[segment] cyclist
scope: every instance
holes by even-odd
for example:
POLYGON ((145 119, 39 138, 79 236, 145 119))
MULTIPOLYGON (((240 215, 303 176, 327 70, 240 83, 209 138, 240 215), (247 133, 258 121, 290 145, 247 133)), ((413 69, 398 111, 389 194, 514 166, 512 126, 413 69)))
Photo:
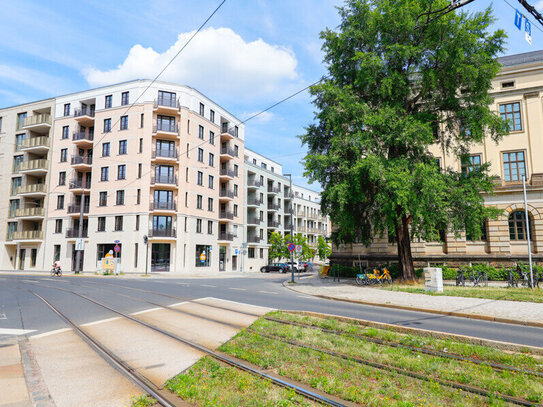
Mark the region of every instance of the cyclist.
POLYGON ((58 259, 54 262, 53 266, 55 273, 58 274, 61 270, 61 264, 59 259, 58 259))

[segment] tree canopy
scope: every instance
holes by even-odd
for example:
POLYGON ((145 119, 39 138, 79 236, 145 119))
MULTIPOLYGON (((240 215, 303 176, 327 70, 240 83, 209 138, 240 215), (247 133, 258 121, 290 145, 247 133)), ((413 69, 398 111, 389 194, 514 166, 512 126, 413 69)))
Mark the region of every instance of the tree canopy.
POLYGON ((497 142, 508 130, 508 126, 490 107, 492 99, 489 93, 492 79, 501 68, 496 57, 503 49, 506 34, 501 30, 489 33, 489 27, 494 20, 490 8, 478 13, 452 12, 434 18, 433 11, 443 9, 449 4, 448 0, 348 0, 339 10, 341 21, 337 31, 327 29, 321 33, 328 74, 321 83, 310 88, 316 110, 315 123, 308 126, 302 140, 309 150, 305 160, 306 175, 323 186, 322 212, 329 215, 335 227, 332 237, 335 243, 371 242, 375 236, 392 235, 398 246, 398 259, 403 278, 414 279, 414 273, 410 242, 413 237, 436 241, 443 230, 451 230, 458 234, 465 230, 473 236, 480 236, 484 218, 496 216, 496 209, 485 207, 481 193, 491 193, 493 184, 486 164, 466 175, 453 168, 440 168, 429 148, 437 143, 445 154, 466 157, 471 147, 488 137, 497 142))

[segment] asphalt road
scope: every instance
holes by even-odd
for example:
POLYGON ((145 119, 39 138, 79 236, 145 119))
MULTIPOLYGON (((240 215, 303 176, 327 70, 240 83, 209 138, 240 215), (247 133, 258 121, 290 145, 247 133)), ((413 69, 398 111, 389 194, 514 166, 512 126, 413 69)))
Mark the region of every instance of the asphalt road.
POLYGON ((240 277, 202 278, 133 278, 64 276, 56 279, 45 275, 0 275, 0 343, 15 339, 6 329, 17 329, 32 330, 29 336, 66 327, 63 323, 32 291, 41 295, 61 310, 69 311, 71 319, 80 324, 96 321, 114 316, 111 312, 74 295, 70 291, 81 293, 121 311, 132 312, 153 308, 153 304, 167 305, 181 301, 209 297, 286 310, 301 310, 319 312, 387 323, 527 345, 543 347, 543 329, 416 312, 341 302, 312 297, 294 292, 282 286, 285 276, 274 274, 269 275, 247 274, 240 277), (180 297, 175 299, 166 295, 180 297))

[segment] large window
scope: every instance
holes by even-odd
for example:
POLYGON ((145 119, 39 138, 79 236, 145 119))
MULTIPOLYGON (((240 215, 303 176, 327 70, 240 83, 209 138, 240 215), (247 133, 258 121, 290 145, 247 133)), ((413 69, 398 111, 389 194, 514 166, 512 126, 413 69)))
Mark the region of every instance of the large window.
POLYGON ((115 231, 122 231, 123 229, 123 216, 115 216, 115 231))
POLYGON ((155 232, 159 231, 159 235, 160 237, 160 232, 164 232, 165 233, 161 236, 168 236, 168 232, 172 230, 172 217, 170 216, 154 216, 153 219, 153 231, 155 232))
POLYGON ((521 181, 525 173, 525 156, 524 152, 520 151, 516 152, 503 153, 504 173, 504 179, 509 182, 514 181, 521 181))
POLYGON ((128 91, 126 92, 122 92, 121 97, 121 105, 128 105, 129 103, 129 93, 128 91))
POLYGON ((109 117, 108 119, 104 119, 104 133, 107 133, 111 131, 111 120, 109 117))
MULTIPOLYGON (((522 210, 511 212, 509 219, 509 231, 511 240, 527 240, 526 231, 526 221, 525 212, 522 210)), ((532 240, 533 238, 533 230, 532 221, 529 221, 530 227, 530 234, 532 240)))
POLYGON ((510 127, 510 131, 522 131, 522 126, 520 110, 520 102, 514 102, 516 103, 500 104, 499 109, 501 118, 508 122, 510 127))
POLYGON ((471 173, 480 169, 481 163, 481 156, 479 155, 471 155, 473 156, 466 157, 462 159, 461 166, 462 174, 467 175, 471 173))
POLYGON ((211 261, 211 246, 205 245, 196 245, 195 258, 195 263, 196 267, 209 267, 211 264, 210 259, 211 261), (204 259, 203 261, 200 259, 204 259))
POLYGON ((471 241, 487 241, 487 222, 486 220, 482 223, 481 228, 481 234, 480 236, 477 240, 474 235, 466 231, 466 240, 471 241))
POLYGON ((175 122, 175 118, 170 116, 157 115, 157 122, 158 130, 166 131, 171 132, 175 132, 176 130, 175 122))
POLYGON ((124 205, 125 201, 125 191, 123 190, 118 190, 116 194, 116 205, 124 205))
POLYGON ((176 93, 158 90, 158 104, 161 105, 171 107, 176 107, 176 93))
POLYGON ((105 108, 111 108, 112 106, 112 95, 109 95, 105 96, 105 108))

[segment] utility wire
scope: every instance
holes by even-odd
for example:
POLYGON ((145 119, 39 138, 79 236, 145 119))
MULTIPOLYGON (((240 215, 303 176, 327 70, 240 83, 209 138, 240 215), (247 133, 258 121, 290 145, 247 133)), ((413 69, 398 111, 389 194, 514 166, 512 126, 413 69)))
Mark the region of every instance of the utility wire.
MULTIPOLYGON (((519 2, 541 23, 539 24, 543 24, 543 19, 541 20, 540 21, 541 16, 534 8, 524 1, 523 0, 519 0, 519 2), (535 16, 535 15, 530 9, 530 8, 534 10, 539 16, 540 17, 535 16)), ((539 25, 533 24, 523 13, 524 18, 529 21, 530 21, 531 25, 532 25, 537 28, 540 32, 543 32, 542 27, 541 29, 539 25)), ((503 1, 510 6, 513 10, 517 10, 517 8, 512 5, 509 1, 505 0, 503 1)))

